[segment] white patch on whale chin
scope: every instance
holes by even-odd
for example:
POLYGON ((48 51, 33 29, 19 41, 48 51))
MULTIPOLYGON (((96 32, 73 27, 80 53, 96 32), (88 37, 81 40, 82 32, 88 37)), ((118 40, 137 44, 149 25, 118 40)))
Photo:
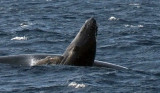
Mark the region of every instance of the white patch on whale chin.
POLYGON ((75 82, 71 82, 68 86, 74 87, 77 88, 83 88, 87 86, 84 84, 79 84, 75 82))
POLYGON ((12 40, 27 40, 28 38, 24 36, 23 37, 19 37, 17 36, 11 39, 12 40))

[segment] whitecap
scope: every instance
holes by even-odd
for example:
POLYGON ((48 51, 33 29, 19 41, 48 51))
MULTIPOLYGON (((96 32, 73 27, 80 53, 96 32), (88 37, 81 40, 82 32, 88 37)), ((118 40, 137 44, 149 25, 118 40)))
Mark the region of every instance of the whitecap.
POLYGON ((76 88, 83 88, 87 86, 84 84, 79 84, 75 82, 71 82, 68 86, 70 86, 76 88))
POLYGON ((136 3, 132 3, 128 5, 138 6, 141 4, 136 3))
POLYGON ((108 20, 112 21, 119 20, 119 19, 113 16, 111 16, 108 20))
POLYGON ((130 25, 126 24, 123 26, 127 27, 136 28, 143 28, 145 26, 141 25, 136 25, 138 26, 134 25, 130 25))
POLYGON ((27 40, 28 38, 24 36, 22 37, 15 36, 17 37, 11 38, 11 40, 27 40))
POLYGON ((67 86, 76 86, 78 84, 76 82, 72 82, 67 86))
POLYGON ((26 28, 34 24, 30 22, 24 22, 20 24, 21 29, 22 28, 26 28))
POLYGON ((142 25, 138 25, 138 27, 143 28, 141 27, 145 27, 142 25))
POLYGON ((140 8, 140 4, 135 3, 132 3, 128 5, 134 6, 138 8, 140 8))
POLYGON ((127 24, 123 26, 128 27, 131 26, 127 24))

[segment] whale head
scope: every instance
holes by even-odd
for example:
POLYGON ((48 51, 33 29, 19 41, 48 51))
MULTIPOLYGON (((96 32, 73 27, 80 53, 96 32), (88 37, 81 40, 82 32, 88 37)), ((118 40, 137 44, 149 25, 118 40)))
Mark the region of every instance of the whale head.
POLYGON ((86 20, 84 24, 81 28, 77 35, 76 36, 67 48, 63 55, 64 58, 63 59, 61 62, 61 64, 69 65, 82 66, 92 66, 94 62, 96 51, 96 38, 97 32, 98 26, 97 28, 96 20, 93 18, 89 18, 91 19, 86 20))
POLYGON ((84 38, 82 37, 88 38, 86 37, 91 38, 96 38, 97 34, 97 27, 98 29, 96 22, 97 21, 93 18, 89 18, 91 19, 86 20, 84 24, 81 28, 79 32, 77 36, 78 36, 79 38, 84 38), (80 36, 79 36, 78 35, 82 35, 80 36))

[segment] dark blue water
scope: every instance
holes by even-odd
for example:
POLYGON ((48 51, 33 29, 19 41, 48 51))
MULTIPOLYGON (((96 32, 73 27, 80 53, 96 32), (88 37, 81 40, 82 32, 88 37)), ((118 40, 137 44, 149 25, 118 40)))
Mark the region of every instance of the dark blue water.
POLYGON ((72 93, 76 92, 82 93, 86 92, 103 93, 158 93, 160 89, 160 13, 160 0, 85 0, 9 0, 0 0, 0 56, 8 55, 41 53, 62 54, 66 48, 75 36, 84 22, 91 17, 95 17, 98 23, 97 50, 96 59, 113 63, 128 67, 129 68, 134 69, 134 71, 121 71, 104 68, 92 67, 83 67, 61 66, 50 66, 28 67, 23 67, 0 64, 0 92, 5 93, 72 93))

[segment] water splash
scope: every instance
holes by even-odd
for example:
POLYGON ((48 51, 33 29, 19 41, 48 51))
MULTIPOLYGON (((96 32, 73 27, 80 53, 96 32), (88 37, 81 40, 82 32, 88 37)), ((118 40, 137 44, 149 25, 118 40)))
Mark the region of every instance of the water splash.
POLYGON ((32 58, 30 60, 30 66, 35 66, 38 61, 36 59, 32 58))

